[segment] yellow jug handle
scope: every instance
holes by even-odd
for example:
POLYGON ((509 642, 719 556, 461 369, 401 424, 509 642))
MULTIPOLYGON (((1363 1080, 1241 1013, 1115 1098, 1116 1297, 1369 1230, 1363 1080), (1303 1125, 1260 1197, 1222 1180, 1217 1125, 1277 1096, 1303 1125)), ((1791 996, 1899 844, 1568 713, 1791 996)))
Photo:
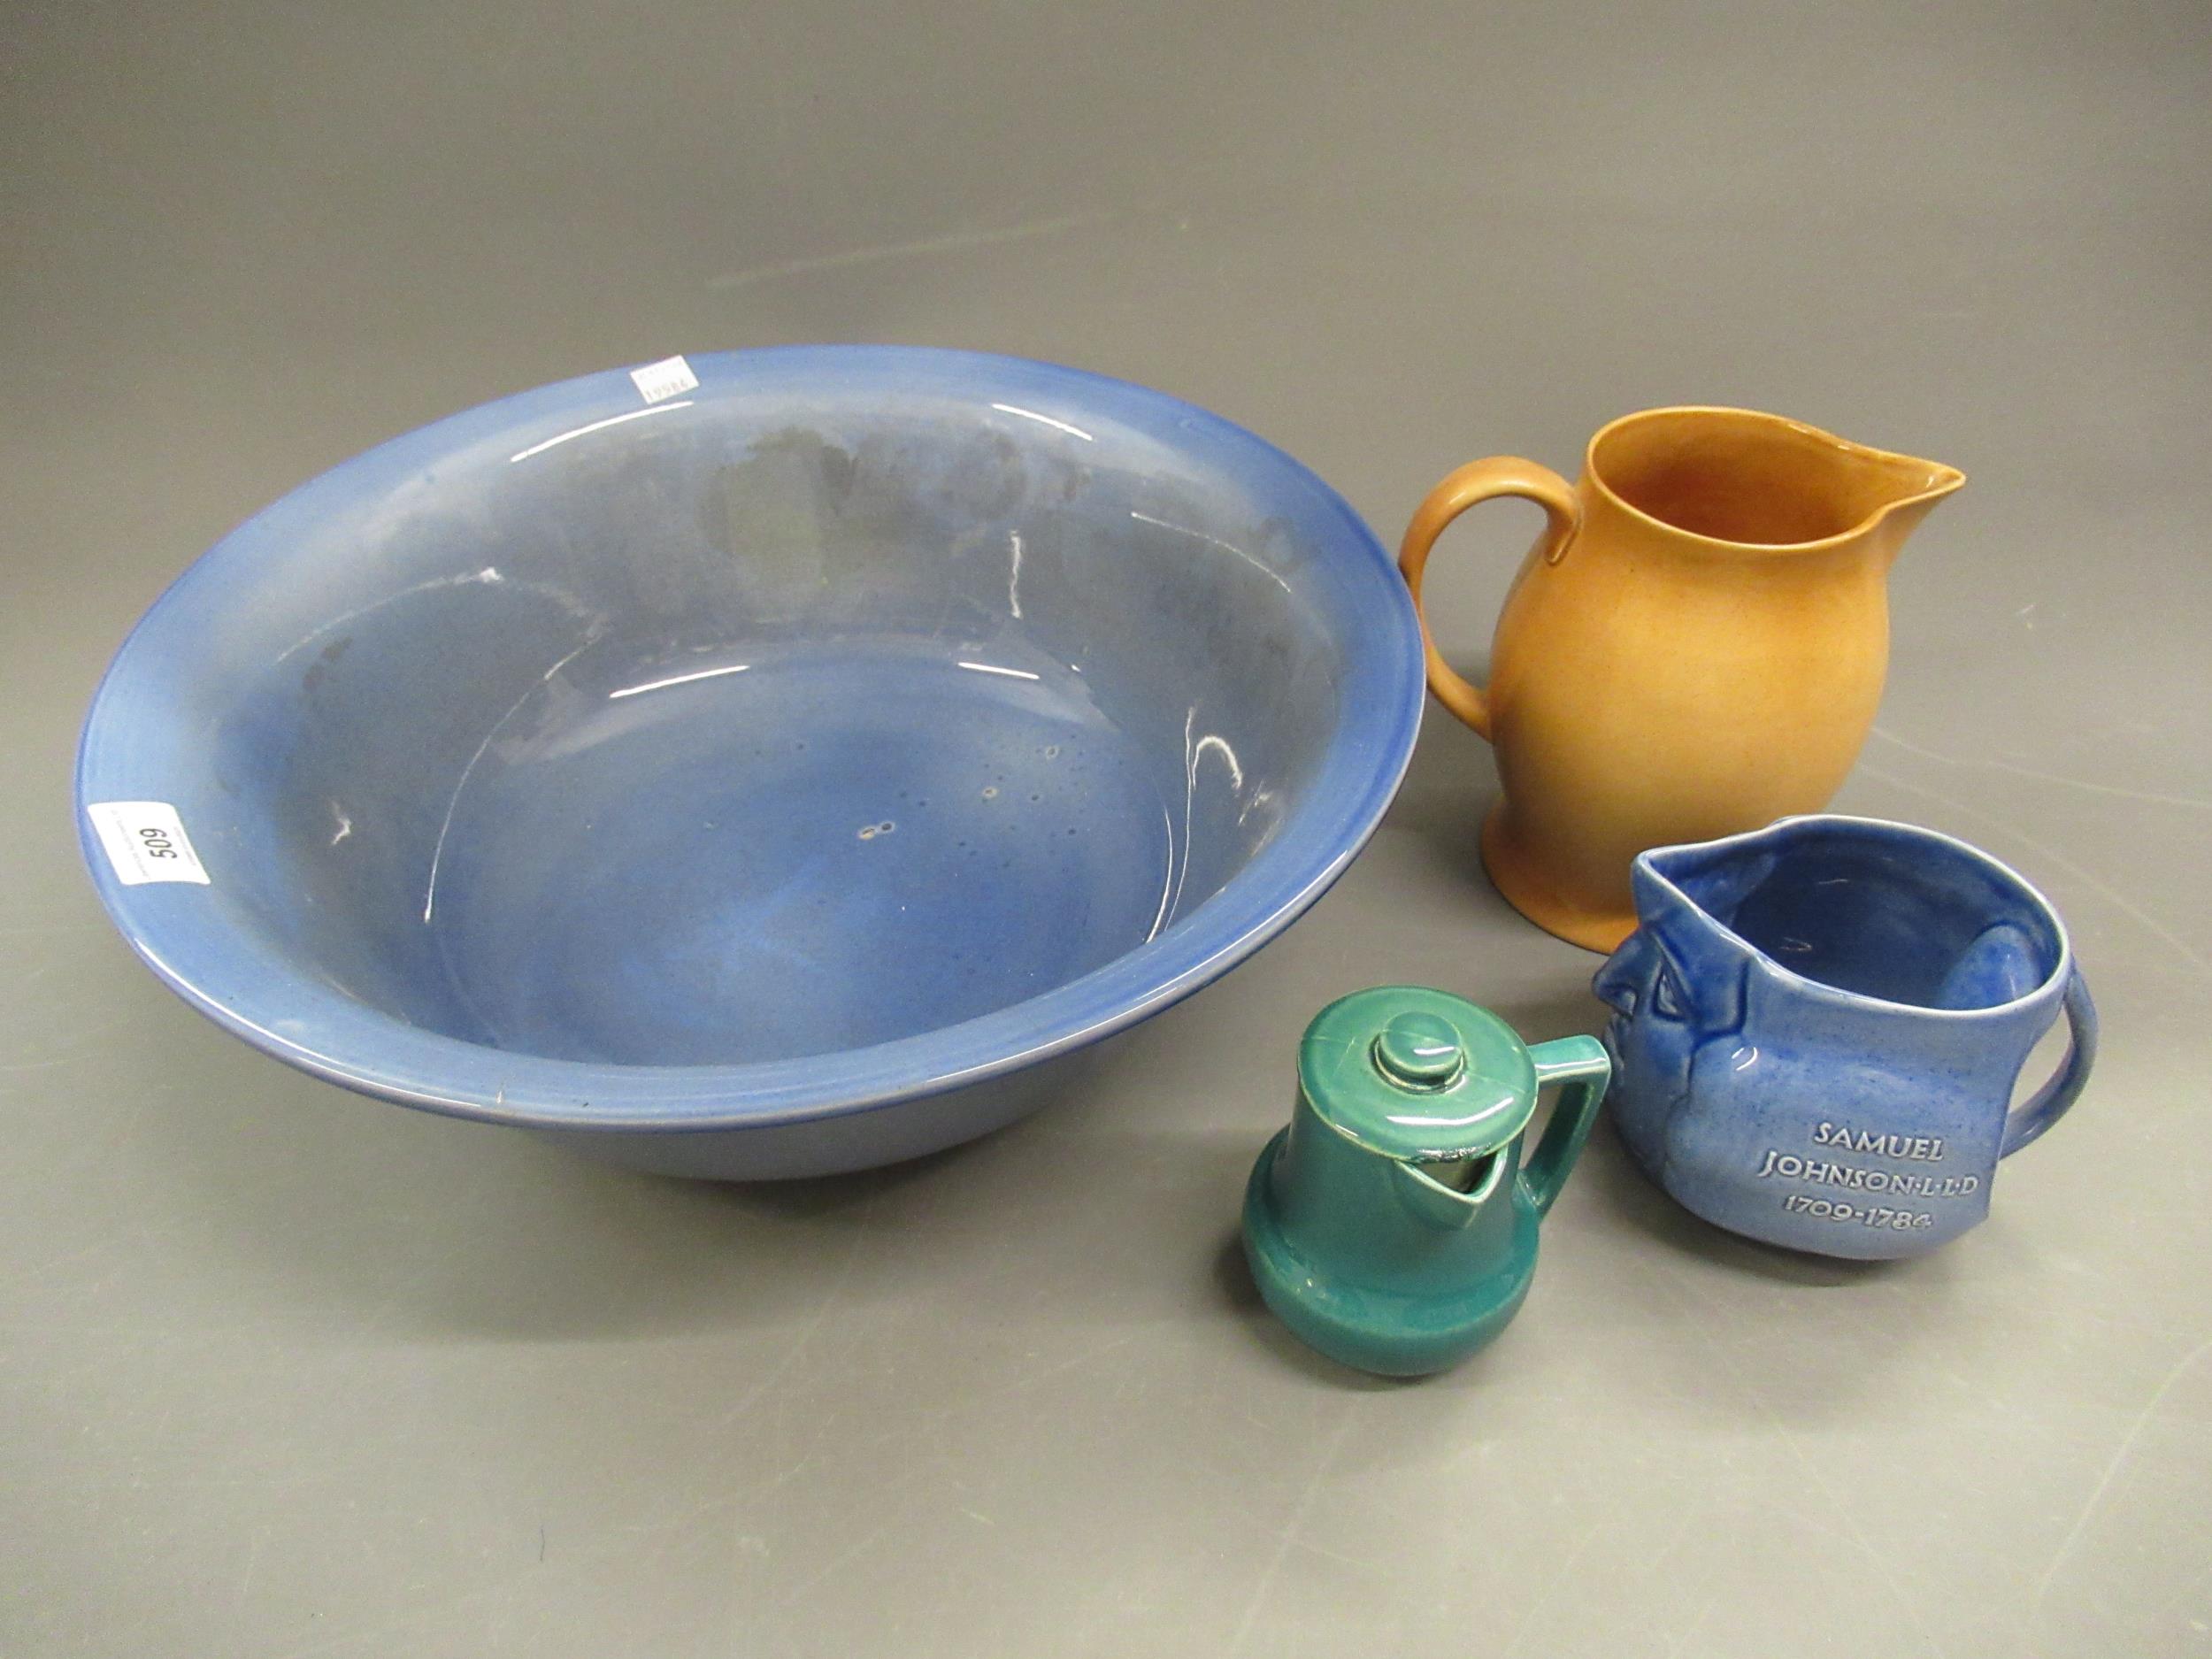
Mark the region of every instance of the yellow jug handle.
POLYGON ((1581 526, 1581 508, 1571 486, 1556 473, 1531 459, 1502 455, 1472 462, 1448 474, 1421 503, 1406 531, 1398 563, 1413 597, 1422 632, 1429 687, 1440 703, 1487 741, 1492 733, 1487 694, 1451 670, 1437 649, 1421 601, 1423 572, 1435 539, 1460 514, 1479 502, 1505 495, 1532 500, 1545 510, 1548 521, 1542 551, 1546 564, 1558 564, 1581 526))

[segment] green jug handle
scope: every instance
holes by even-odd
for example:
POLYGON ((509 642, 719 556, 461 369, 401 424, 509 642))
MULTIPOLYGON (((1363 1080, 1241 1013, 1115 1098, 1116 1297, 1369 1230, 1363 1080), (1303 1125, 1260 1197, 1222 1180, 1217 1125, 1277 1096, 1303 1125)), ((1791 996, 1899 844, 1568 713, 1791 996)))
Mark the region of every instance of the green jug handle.
POLYGON ((1523 1192, 1540 1216, 1548 1213, 1583 1148, 1610 1079, 1611 1064, 1603 1044, 1594 1038, 1582 1034, 1532 1046, 1529 1050, 1540 1088, 1555 1083, 1563 1086, 1565 1092, 1555 1108, 1540 1141, 1518 1177, 1523 1192))

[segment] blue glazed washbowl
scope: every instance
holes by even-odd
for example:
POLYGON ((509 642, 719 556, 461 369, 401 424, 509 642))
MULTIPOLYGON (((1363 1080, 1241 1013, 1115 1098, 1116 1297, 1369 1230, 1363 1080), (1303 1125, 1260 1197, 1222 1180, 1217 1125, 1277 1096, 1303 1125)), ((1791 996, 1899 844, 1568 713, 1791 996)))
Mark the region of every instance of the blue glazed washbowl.
POLYGON ((81 840, 104 903, 141 957, 193 1006, 260 1049, 342 1086, 425 1110, 527 1127, 634 1167, 714 1178, 787 1177, 866 1167, 956 1143, 1041 1104, 1070 1057, 1210 982, 1272 938, 1325 890, 1373 831, 1409 758, 1424 685, 1416 620, 1389 559, 1344 501, 1291 458, 1232 425, 1162 395, 1063 367, 937 349, 826 346, 707 355, 659 379, 611 371, 510 397, 399 437, 301 487, 223 539, 165 593, 120 649, 88 711, 76 779, 81 840))

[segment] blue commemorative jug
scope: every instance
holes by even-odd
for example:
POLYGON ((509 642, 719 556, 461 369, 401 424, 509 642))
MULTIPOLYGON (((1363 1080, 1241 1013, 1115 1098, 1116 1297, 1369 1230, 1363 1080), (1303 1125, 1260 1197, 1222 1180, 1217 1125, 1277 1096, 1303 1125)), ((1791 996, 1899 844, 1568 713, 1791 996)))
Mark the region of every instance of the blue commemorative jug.
POLYGON ((1614 1057, 1613 1117, 1635 1162, 1679 1202, 1711 1223, 1770 1243, 1839 1257, 1882 1258, 1916 1255, 1964 1233, 1986 1216, 1998 1161, 2036 1139, 2071 1105, 2087 1079, 2096 1049, 2097 1018, 2059 916, 2027 881, 1989 855, 1933 831, 1877 820, 1818 814, 1783 819, 1758 832, 1642 853, 1632 872, 1638 927, 1598 973, 1593 989, 1614 1010, 1606 1040, 1614 1057), (2071 1049, 2055 1077, 2015 1108, 2010 1102, 2024 1062, 2062 1010, 2071 1025, 2071 1049))

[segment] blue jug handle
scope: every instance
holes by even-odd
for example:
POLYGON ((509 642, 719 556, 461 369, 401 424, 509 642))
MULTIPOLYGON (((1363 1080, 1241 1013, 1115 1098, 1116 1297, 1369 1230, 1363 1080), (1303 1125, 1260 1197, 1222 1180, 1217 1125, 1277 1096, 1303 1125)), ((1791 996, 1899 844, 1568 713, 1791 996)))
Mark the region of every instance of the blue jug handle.
POLYGON ((1518 1176, 1523 1192, 1540 1216, 1548 1212, 1583 1148, 1610 1079, 1610 1059, 1598 1039, 1582 1034, 1533 1045, 1528 1049, 1540 1087, 1557 1083, 1565 1087, 1537 1148, 1518 1176))
POLYGON ((2070 1030, 2070 1049, 2056 1076, 2008 1114, 2000 1155, 2006 1157, 2037 1139, 2070 1107, 2088 1078, 2097 1051, 2099 1024, 2095 1009, 2079 968, 2071 968, 2062 1000, 2070 1030))

